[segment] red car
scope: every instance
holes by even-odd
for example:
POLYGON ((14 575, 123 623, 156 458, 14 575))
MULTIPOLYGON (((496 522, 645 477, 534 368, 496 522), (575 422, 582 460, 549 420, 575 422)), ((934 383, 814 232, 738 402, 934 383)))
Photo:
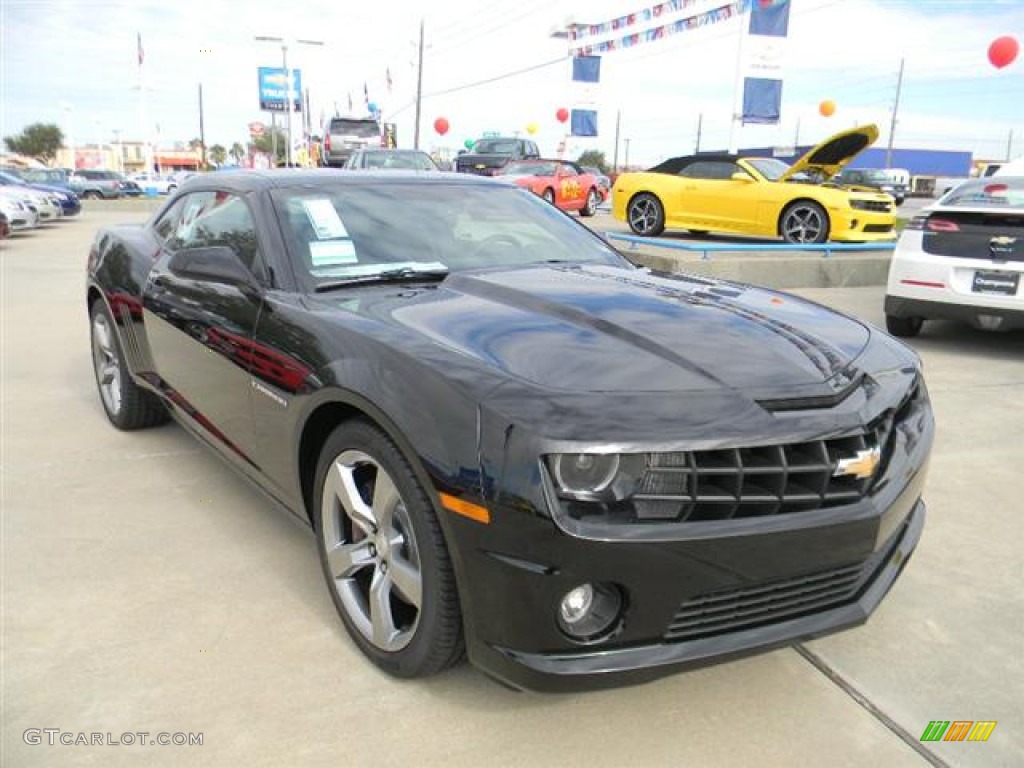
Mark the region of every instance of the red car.
POLYGON ((563 211, 578 211, 580 216, 593 216, 602 198, 598 178, 593 174, 585 171, 575 163, 567 161, 538 159, 532 160, 514 161, 505 166, 500 175, 519 186, 529 189, 563 211))

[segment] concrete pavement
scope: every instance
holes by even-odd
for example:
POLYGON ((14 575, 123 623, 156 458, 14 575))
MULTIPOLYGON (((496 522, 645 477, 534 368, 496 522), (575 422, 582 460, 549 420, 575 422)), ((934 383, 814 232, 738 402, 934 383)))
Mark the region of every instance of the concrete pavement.
MULTIPOLYGON (((0 244, 2 288, 2 572, 3 716, 0 764, 6 766, 355 765, 394 766, 922 766, 929 761, 913 748, 930 720, 997 720, 989 742, 928 744, 934 764, 990 766, 1024 765, 1024 698, 1021 693, 1024 623, 1019 548, 1023 527, 1016 478, 1024 424, 1024 336, 987 334, 946 325, 928 326, 918 342, 940 426, 927 489, 929 516, 922 543, 902 578, 868 624, 842 635, 634 688, 568 697, 517 694, 498 687, 466 664, 430 681, 395 682, 365 662, 344 633, 321 579, 313 538, 175 426, 126 435, 107 425, 92 380, 82 282, 88 245, 97 225, 144 216, 87 209, 82 217, 0 244), (29 728, 88 734, 203 733, 203 746, 25 744, 29 728)), ((811 297, 880 324, 880 288, 804 290, 811 297)))

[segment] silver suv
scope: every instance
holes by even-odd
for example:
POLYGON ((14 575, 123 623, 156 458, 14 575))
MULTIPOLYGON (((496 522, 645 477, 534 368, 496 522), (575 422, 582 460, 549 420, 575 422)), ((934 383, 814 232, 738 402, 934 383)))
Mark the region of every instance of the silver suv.
POLYGON ((365 148, 382 146, 382 135, 379 123, 371 118, 348 118, 336 117, 330 119, 324 130, 322 164, 326 166, 343 167, 354 151, 365 148))

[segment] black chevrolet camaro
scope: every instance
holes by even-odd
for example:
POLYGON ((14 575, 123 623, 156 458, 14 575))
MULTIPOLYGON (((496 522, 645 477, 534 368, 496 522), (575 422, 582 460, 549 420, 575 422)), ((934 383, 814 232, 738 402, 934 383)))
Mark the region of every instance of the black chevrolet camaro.
POLYGON ((161 423, 170 415, 314 531, 329 591, 353 640, 374 664, 408 678, 439 672, 466 655, 486 673, 514 687, 541 690, 594 688, 652 679, 684 668, 792 643, 864 622, 892 585, 920 538, 925 515, 921 494, 935 428, 918 358, 909 348, 870 326, 797 297, 751 286, 637 268, 583 226, 526 191, 478 177, 435 174, 353 174, 326 170, 210 174, 188 180, 146 224, 99 231, 89 253, 87 291, 93 362, 103 407, 114 426, 127 431, 161 423))

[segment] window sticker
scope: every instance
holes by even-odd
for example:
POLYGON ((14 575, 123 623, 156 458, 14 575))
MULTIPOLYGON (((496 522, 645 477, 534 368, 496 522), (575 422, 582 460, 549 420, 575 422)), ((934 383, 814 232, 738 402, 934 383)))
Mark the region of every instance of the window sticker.
POLYGON ((308 243, 313 268, 320 268, 358 263, 358 259, 353 242, 349 239, 342 240, 314 241, 308 243))
POLYGON ((349 234, 330 200, 325 198, 303 200, 302 205, 318 239, 323 240, 329 240, 339 238, 346 238, 349 234))

